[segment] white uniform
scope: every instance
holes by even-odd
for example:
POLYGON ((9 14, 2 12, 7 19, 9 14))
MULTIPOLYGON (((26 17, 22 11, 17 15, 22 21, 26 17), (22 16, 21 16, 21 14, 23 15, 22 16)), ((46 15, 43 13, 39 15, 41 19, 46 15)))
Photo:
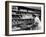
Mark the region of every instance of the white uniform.
POLYGON ((39 29, 41 27, 41 23, 39 17, 35 17, 34 22, 35 20, 35 24, 37 21, 38 24, 39 29))

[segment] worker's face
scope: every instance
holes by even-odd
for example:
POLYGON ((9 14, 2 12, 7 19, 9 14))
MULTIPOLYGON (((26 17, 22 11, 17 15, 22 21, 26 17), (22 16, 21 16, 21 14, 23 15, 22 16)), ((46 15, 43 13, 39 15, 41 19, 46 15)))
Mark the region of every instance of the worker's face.
POLYGON ((40 17, 38 15, 35 17, 40 17))

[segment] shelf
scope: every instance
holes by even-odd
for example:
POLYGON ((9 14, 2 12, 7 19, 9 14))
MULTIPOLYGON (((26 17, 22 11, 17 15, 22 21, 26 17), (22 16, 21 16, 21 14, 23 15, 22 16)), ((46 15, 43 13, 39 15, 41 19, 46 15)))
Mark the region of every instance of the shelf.
POLYGON ((32 19, 18 19, 14 18, 13 20, 34 20, 32 19))
POLYGON ((17 14, 17 13, 20 14, 24 13, 27 14, 27 13, 30 14, 39 14, 41 13, 36 11, 32 12, 28 12, 18 11, 11 11, 14 12, 17 14))

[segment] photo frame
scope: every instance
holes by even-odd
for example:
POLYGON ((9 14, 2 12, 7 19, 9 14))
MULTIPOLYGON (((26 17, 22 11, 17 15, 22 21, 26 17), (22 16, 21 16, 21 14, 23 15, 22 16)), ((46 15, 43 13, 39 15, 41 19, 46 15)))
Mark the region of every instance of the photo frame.
POLYGON ((14 36, 18 35, 16 36, 21 35, 26 35, 39 34, 45 34, 45 3, 41 3, 31 2, 25 2, 11 1, 5 1, 5 35, 8 36, 14 36))

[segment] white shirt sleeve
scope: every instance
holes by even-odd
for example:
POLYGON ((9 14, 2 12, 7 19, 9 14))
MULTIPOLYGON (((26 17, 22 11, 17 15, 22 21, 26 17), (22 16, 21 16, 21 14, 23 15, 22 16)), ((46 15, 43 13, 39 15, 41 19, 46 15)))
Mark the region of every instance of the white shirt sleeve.
POLYGON ((37 16, 35 19, 35 23, 36 22, 40 23, 40 20, 37 16))

